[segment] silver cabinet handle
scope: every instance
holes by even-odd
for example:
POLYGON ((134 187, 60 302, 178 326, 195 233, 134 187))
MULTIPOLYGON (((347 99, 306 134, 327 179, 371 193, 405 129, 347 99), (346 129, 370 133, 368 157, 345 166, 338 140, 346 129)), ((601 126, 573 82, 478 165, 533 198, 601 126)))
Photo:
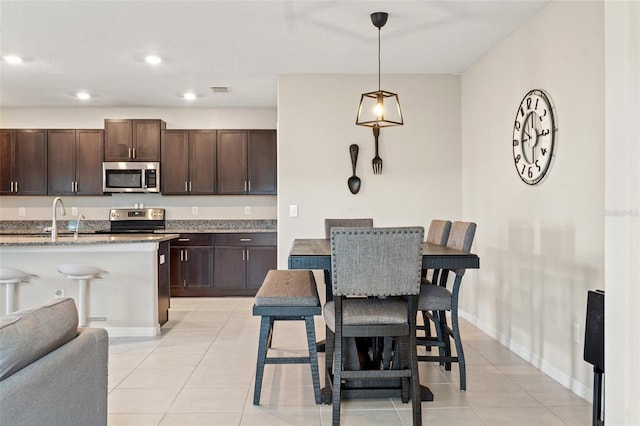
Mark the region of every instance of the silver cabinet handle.
POLYGON ((242 259, 243 261, 247 260, 245 258, 245 251, 243 248, 242 255, 242 259))
POLYGON ((249 179, 248 184, 248 192, 251 192, 251 183, 249 179))
POLYGON ((247 182, 245 179, 244 184, 244 190, 246 193, 247 189, 247 182))
POLYGON ((183 250, 180 250, 180 260, 182 263, 183 259, 184 261, 183 250))
POLYGON ((190 238, 178 238, 178 241, 181 242, 186 242, 190 241, 190 238))
POLYGON ((18 193, 19 191, 18 181, 16 181, 15 184, 15 193, 18 193))
POLYGON ((132 149, 133 155, 133 159, 137 158, 136 157, 136 148, 134 148, 132 149))
POLYGON ((73 180, 71 183, 71 192, 75 192, 75 183, 73 180))
POLYGON ((128 158, 131 159, 132 157, 132 149, 130 148, 128 148, 128 158))
POLYGON ((186 263, 188 260, 188 251, 186 250, 184 250, 184 259, 186 263))
POLYGON ((246 252, 246 260, 248 263, 249 259, 249 250, 245 250, 246 252))
POLYGON ((185 187, 184 185, 185 191, 186 192, 188 192, 188 183, 189 182, 185 181, 185 187))
POLYGON ((251 238, 241 238, 240 241, 243 242, 250 242, 251 240, 251 238))
POLYGON ((14 183, 12 180, 10 183, 10 192, 13 193, 14 191, 14 183))
POLYGON ((189 181, 189 187, 188 191, 191 192, 192 190, 192 181, 189 181))

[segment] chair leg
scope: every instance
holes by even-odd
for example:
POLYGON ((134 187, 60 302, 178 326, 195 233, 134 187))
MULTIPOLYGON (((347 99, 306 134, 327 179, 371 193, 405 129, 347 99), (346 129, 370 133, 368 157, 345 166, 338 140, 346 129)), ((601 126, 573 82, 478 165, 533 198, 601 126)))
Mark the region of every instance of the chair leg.
POLYGON ((340 418, 341 388, 342 390, 341 381, 343 364, 342 343, 343 339, 341 333, 336 333, 334 339, 334 363, 335 365, 333 373, 332 405, 332 426, 340 426, 340 418))
POLYGON ((421 399, 417 353, 417 346, 415 340, 415 332, 413 336, 409 336, 408 353, 409 351, 409 365, 411 369, 411 398, 412 406, 413 426, 422 426, 421 399))
POLYGON ((259 405, 265 363, 268 346, 269 337, 271 333, 271 329, 273 322, 270 316, 261 316, 261 322, 257 360, 255 383, 253 405, 259 405))
POLYGON ((332 395, 334 362, 334 342, 335 336, 333 332, 327 326, 325 336, 326 336, 325 347, 325 383, 324 394, 322 395, 324 403, 328 405, 332 403, 332 395))
POLYGON ((466 367, 464 355, 463 347, 459 330, 459 325, 457 308, 456 306, 454 310, 453 308, 451 313, 452 323, 452 329, 454 341, 456 347, 460 377, 460 389, 464 391, 466 388, 466 367))
POLYGON ((306 331, 310 365, 314 390, 314 394, 316 405, 321 403, 320 387, 316 341, 313 316, 306 316, 305 319, 306 331))

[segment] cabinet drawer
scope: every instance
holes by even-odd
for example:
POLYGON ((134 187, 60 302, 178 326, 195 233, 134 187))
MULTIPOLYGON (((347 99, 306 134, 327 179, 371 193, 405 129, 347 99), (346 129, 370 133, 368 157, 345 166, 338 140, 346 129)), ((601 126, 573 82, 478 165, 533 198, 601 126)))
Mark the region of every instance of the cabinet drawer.
POLYGON ((180 237, 171 241, 171 246, 212 246, 212 238, 211 234, 205 233, 190 233, 188 234, 180 234, 180 237))
POLYGON ((225 234, 223 233, 214 235, 214 245, 229 245, 252 246, 260 245, 261 246, 273 246, 277 245, 277 233, 273 232, 266 233, 231 233, 225 234))

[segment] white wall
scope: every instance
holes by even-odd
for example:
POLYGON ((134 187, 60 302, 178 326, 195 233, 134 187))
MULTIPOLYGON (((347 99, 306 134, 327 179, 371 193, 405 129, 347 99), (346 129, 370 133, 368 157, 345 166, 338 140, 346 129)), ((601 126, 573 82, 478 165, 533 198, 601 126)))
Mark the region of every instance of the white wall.
POLYGON ((582 360, 587 290, 604 288, 604 39, 603 6, 602 2, 574 2, 552 1, 532 19, 493 49, 462 75, 462 185, 463 215, 479 222, 474 247, 481 259, 481 272, 464 278, 468 282, 463 286, 462 307, 472 321, 526 359, 585 398, 590 399, 592 380, 591 366, 582 360), (531 89, 542 89, 548 92, 556 108, 558 129, 556 155, 546 179, 536 186, 525 185, 516 173, 512 156, 512 133, 515 113, 524 95, 531 89), (573 341, 574 323, 579 327, 579 344, 573 341))
MULTIPOLYGON (((165 120, 167 129, 272 129, 276 127, 276 109, 213 109, 191 108, 156 109, 150 108, 113 108, 88 107, 84 108, 11 108, 0 109, 0 128, 44 128, 48 129, 63 128, 104 128, 104 118, 152 118, 165 120)), ((78 207, 78 213, 92 220, 108 220, 108 208, 117 207, 132 207, 134 203, 142 203, 148 207, 163 207, 167 209, 167 219, 276 219, 276 196, 165 196, 154 194, 116 194, 112 196, 69 196, 63 198, 67 207, 78 207), (192 215, 192 206, 198 206, 198 216, 192 215), (245 206, 250 206, 251 215, 245 215, 245 206)), ((52 197, 3 196, 0 203, 0 220, 41 220, 50 218, 52 197), (21 218, 18 214, 20 206, 25 208, 26 216, 21 218)))
POLYGON ((323 218, 373 217, 375 226, 428 225, 433 218, 460 218, 461 208, 460 187, 460 81, 458 76, 437 75, 423 76, 383 76, 382 89, 398 92, 406 125, 381 129, 379 141, 383 168, 381 175, 373 175, 371 163, 374 153, 374 140, 371 128, 355 126, 356 112, 361 93, 377 89, 377 76, 349 75, 287 75, 280 77, 278 92, 278 145, 279 149, 278 208, 279 267, 286 268, 287 257, 293 238, 324 238, 323 218), (347 181, 352 173, 348 146, 355 143, 360 146, 356 173, 362 180, 360 193, 354 195, 348 190, 347 181), (289 205, 298 205, 299 217, 289 217, 289 205))
POLYGON ((605 2, 605 42, 606 131, 605 172, 606 180, 605 195, 605 277, 606 285, 605 308, 605 369, 606 425, 640 425, 640 365, 637 360, 640 349, 637 327, 640 322, 640 279, 638 275, 638 263, 640 256, 640 175, 638 168, 640 161, 640 38, 640 2, 605 2))

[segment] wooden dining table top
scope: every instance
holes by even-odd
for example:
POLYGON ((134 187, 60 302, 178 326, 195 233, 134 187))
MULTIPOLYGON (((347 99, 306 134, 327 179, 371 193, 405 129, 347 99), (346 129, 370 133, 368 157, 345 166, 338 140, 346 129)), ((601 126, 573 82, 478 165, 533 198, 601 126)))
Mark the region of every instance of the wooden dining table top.
MULTIPOLYGON (((430 269, 478 269, 480 265, 479 258, 475 253, 467 253, 463 251, 441 245, 424 242, 422 246, 423 260, 423 267, 430 269)), ((289 253, 289 268, 300 268, 300 263, 315 264, 318 269, 330 269, 330 265, 331 248, 329 239, 294 239, 292 246, 289 253), (328 268, 320 267, 325 264, 329 265, 328 268)))

